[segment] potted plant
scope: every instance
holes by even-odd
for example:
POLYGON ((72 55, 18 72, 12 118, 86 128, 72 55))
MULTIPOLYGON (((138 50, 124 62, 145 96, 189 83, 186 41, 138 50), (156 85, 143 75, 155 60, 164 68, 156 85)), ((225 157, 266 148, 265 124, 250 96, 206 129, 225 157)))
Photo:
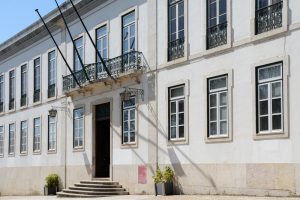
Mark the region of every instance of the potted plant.
POLYGON ((166 166, 163 172, 158 167, 153 178, 155 185, 155 195, 172 195, 173 193, 173 185, 174 171, 168 166, 166 166))
POLYGON ((50 174, 44 179, 46 180, 46 184, 44 188, 44 194, 47 195, 56 195, 57 190, 58 192, 59 184, 59 178, 58 174, 50 174))

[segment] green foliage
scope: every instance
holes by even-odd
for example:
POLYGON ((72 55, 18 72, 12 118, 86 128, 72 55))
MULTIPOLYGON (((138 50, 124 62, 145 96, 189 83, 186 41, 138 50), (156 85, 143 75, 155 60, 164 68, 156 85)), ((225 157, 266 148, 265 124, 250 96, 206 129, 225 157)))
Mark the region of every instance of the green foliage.
POLYGON ((45 186, 49 188, 56 187, 58 188, 59 186, 59 178, 58 174, 50 174, 44 179, 46 180, 46 184, 45 186))
POLYGON ((174 176, 174 172, 171 168, 170 166, 166 166, 164 171, 163 174, 163 182, 169 182, 173 181, 174 176))
POLYGON ((159 167, 158 167, 156 171, 154 176, 152 177, 154 181, 154 183, 158 183, 162 182, 163 175, 162 172, 159 167))
POLYGON ((160 171, 162 170, 158 167, 156 171, 154 176, 152 177, 154 181, 154 183, 160 183, 164 182, 164 183, 173 181, 174 176, 174 172, 170 166, 166 166, 164 170, 165 171, 160 171))

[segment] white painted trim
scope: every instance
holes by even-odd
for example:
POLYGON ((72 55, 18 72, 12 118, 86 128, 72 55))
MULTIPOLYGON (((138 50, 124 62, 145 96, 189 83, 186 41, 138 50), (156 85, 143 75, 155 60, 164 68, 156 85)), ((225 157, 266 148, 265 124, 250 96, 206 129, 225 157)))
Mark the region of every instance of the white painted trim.
POLYGON ((86 128, 85 129, 86 123, 86 108, 85 104, 79 104, 75 106, 74 107, 72 111, 72 115, 71 119, 72 123, 71 122, 72 128, 72 145, 73 153, 78 152, 84 152, 85 150, 85 140, 86 142, 85 138, 86 136, 85 132, 86 128), (74 146, 74 110, 79 109, 82 108, 83 110, 83 146, 75 147, 74 146))

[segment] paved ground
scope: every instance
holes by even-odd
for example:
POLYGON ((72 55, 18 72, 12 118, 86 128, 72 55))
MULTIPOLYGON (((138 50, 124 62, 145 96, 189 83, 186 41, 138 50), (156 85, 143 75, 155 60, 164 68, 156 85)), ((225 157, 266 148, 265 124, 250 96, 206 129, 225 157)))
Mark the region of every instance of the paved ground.
MULTIPOLYGON (((161 196, 156 196, 158 197, 145 195, 137 196, 131 195, 129 196, 108 197, 102 198, 93 198, 91 199, 94 200, 145 200, 300 200, 300 198, 286 198, 266 197, 248 197, 242 196, 244 197, 236 196, 197 196, 199 195, 191 196, 187 195, 177 196, 169 196, 165 197, 161 196)), ((50 200, 57 199, 57 198, 54 196, 50 197, 40 196, 34 196, 32 197, 0 197, 0 200, 50 200)), ((59 200, 85 200, 82 198, 78 198, 80 199, 74 198, 58 198, 58 199, 59 200)))

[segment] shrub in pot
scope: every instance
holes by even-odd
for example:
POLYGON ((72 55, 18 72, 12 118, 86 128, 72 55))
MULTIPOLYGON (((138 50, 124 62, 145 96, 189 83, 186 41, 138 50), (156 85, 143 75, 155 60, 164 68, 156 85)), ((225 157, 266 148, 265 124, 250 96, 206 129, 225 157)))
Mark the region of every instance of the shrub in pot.
POLYGON ((50 174, 44 179, 46 180, 46 184, 44 188, 44 191, 45 195, 56 195, 57 190, 58 192, 59 184, 59 178, 58 174, 50 174))
POLYGON ((155 195, 172 195, 173 193, 173 185, 174 171, 168 166, 166 166, 163 172, 159 169, 161 168, 157 168, 155 175, 154 174, 153 178, 155 185, 155 195))

